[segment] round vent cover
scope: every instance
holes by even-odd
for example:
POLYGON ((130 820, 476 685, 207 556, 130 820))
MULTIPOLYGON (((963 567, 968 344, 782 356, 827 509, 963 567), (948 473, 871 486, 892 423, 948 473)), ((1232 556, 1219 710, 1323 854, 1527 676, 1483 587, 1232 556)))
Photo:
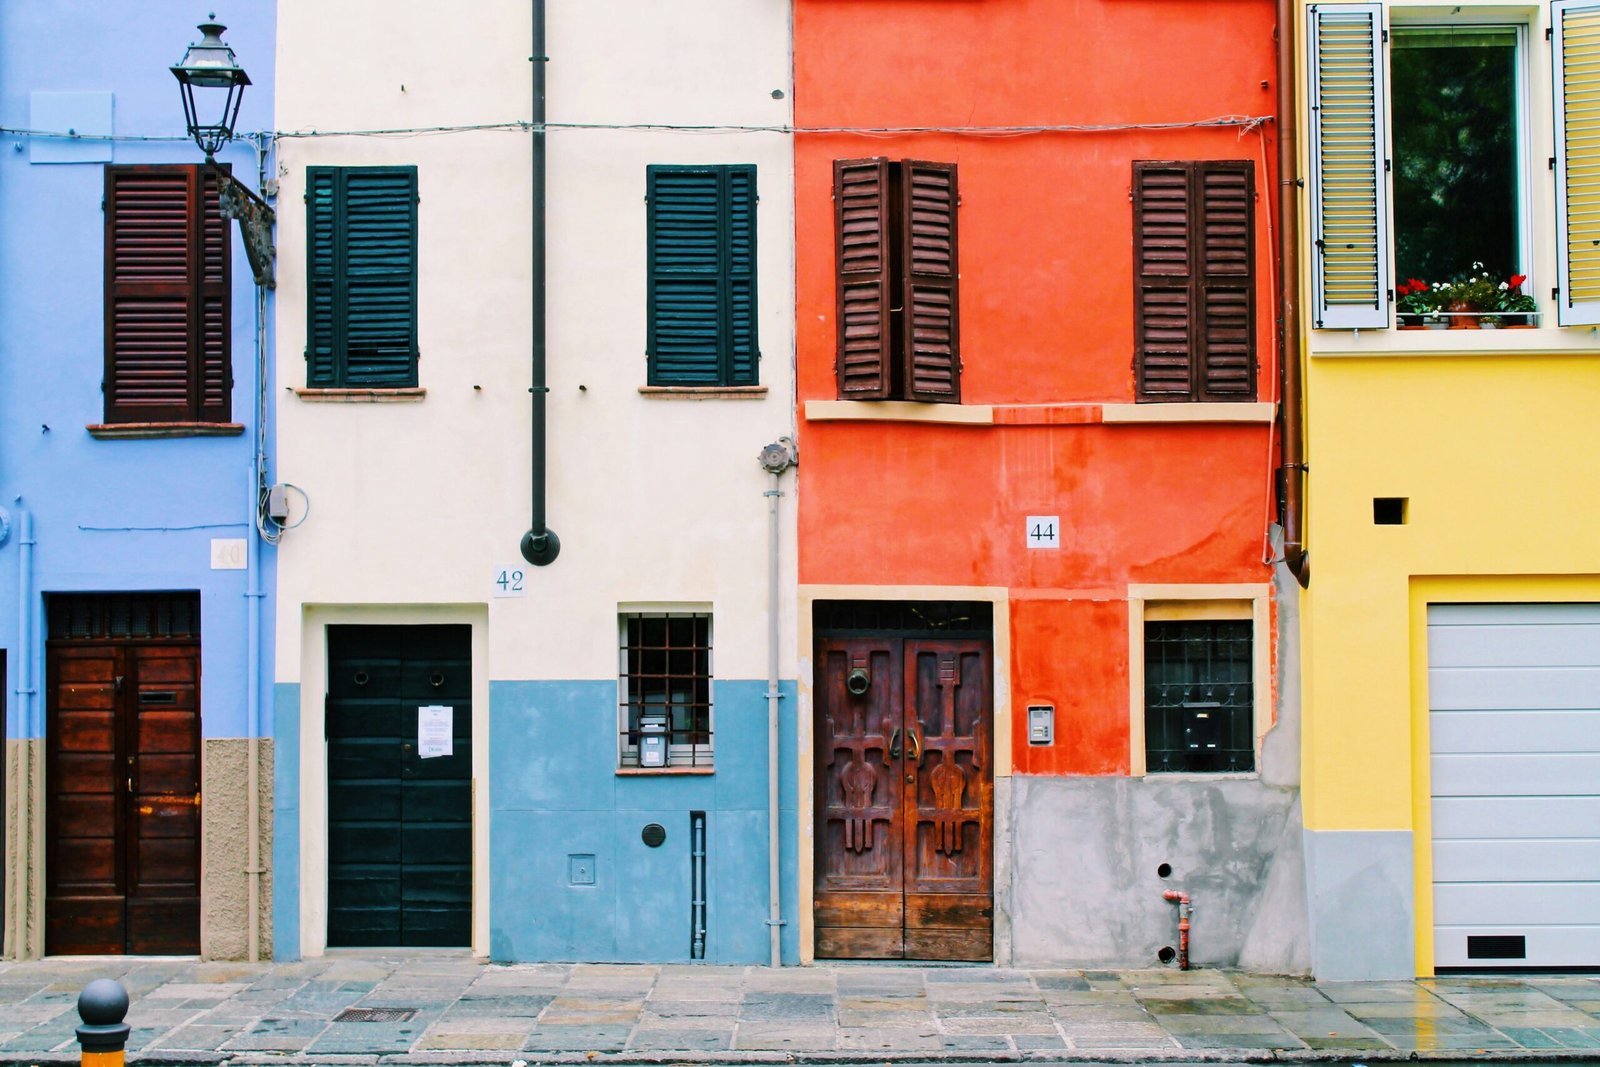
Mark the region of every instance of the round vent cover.
POLYGON ((660 823, 649 823, 643 829, 641 835, 642 841, 648 846, 654 848, 663 844, 666 838, 665 828, 660 823))

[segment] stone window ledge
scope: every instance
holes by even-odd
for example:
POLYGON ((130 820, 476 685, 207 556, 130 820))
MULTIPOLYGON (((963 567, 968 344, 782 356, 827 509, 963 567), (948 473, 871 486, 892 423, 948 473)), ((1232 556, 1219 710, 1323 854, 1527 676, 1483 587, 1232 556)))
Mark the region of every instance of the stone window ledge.
POLYGON ((167 422, 147 422, 141 423, 91 424, 86 426, 87 433, 98 439, 134 439, 241 436, 246 429, 243 423, 167 422))
POLYGON ((715 769, 711 767, 692 767, 639 768, 635 767, 617 768, 615 772, 618 777, 691 776, 703 776, 715 774, 715 769))
POLYGON ((641 396, 656 399, 706 400, 710 399, 751 400, 763 399, 767 395, 768 388, 762 385, 748 386, 655 386, 645 385, 637 388, 641 396))
POLYGON ((307 402, 326 403, 391 403, 420 402, 426 397, 425 387, 399 387, 395 388, 294 388, 294 393, 300 399, 307 402))

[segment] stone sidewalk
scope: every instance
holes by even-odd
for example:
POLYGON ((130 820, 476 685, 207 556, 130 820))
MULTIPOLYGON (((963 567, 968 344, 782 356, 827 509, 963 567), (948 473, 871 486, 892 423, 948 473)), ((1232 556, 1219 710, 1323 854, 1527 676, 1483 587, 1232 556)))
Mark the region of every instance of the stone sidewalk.
POLYGON ((1600 977, 1452 978, 1412 982, 1324 983, 1230 972, 1021 970, 974 966, 838 964, 782 969, 687 965, 490 965, 458 954, 334 956, 300 963, 264 965, 133 959, 50 960, 0 965, 0 1064, 76 1063, 76 994, 92 977, 118 977, 131 993, 129 1062, 151 1064, 501 1064, 549 1062, 886 1062, 1373 1061, 1406 1059, 1600 1060, 1600 977), (338 1021, 347 1009, 392 1009, 385 1021, 338 1021))

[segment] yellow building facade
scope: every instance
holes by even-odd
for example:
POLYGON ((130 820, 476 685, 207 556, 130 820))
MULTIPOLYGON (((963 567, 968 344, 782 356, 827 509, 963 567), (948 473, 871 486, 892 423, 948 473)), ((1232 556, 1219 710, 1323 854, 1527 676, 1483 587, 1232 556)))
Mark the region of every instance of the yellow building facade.
POLYGON ((1590 133, 1600 85, 1600 8, 1560 0, 1549 5, 1303 4, 1299 20, 1303 305, 1310 583, 1302 597, 1305 828, 1314 971, 1320 979, 1403 978, 1457 968, 1600 965, 1600 654, 1600 456, 1593 444, 1600 394, 1599 263, 1600 143, 1590 133), (1441 159, 1469 166, 1471 123, 1449 112, 1421 115, 1396 101, 1414 90, 1417 69, 1488 69, 1470 48, 1500 50, 1489 65, 1510 89, 1496 178, 1478 190, 1505 185, 1505 201, 1455 215, 1456 232, 1417 237, 1430 206, 1416 197, 1418 124, 1445 123, 1455 139, 1441 159), (1499 265, 1537 304, 1537 313, 1486 319, 1442 306, 1436 316, 1414 315, 1450 278, 1413 278, 1428 239, 1466 250, 1480 239, 1499 265), (1404 302, 1415 279, 1430 285, 1423 301, 1404 302), (1419 67, 1409 49, 1437 49, 1419 67))

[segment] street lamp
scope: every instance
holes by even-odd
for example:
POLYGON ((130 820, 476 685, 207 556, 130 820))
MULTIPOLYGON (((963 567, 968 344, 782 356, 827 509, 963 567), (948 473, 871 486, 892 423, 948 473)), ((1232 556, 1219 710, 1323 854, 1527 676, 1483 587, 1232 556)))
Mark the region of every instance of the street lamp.
MULTIPOLYGON (((276 216, 268 204, 216 164, 215 153, 233 137, 244 90, 252 81, 238 64, 232 48, 220 39, 226 27, 216 21, 213 12, 197 28, 202 32, 202 41, 190 44, 181 62, 169 69, 180 84, 188 133, 205 155, 207 168, 215 178, 222 216, 238 220, 247 256, 257 284, 268 289, 275 288, 273 260, 276 256, 270 232, 276 216)), ((264 171, 261 175, 264 194, 271 195, 264 171)))
POLYGON ((191 43, 180 63, 170 68, 181 87, 188 132, 205 154, 208 163, 214 162, 215 152, 233 137, 244 88, 251 84, 249 77, 238 65, 232 48, 220 39, 226 27, 216 22, 213 12, 206 22, 197 25, 204 38, 197 44, 191 43))

